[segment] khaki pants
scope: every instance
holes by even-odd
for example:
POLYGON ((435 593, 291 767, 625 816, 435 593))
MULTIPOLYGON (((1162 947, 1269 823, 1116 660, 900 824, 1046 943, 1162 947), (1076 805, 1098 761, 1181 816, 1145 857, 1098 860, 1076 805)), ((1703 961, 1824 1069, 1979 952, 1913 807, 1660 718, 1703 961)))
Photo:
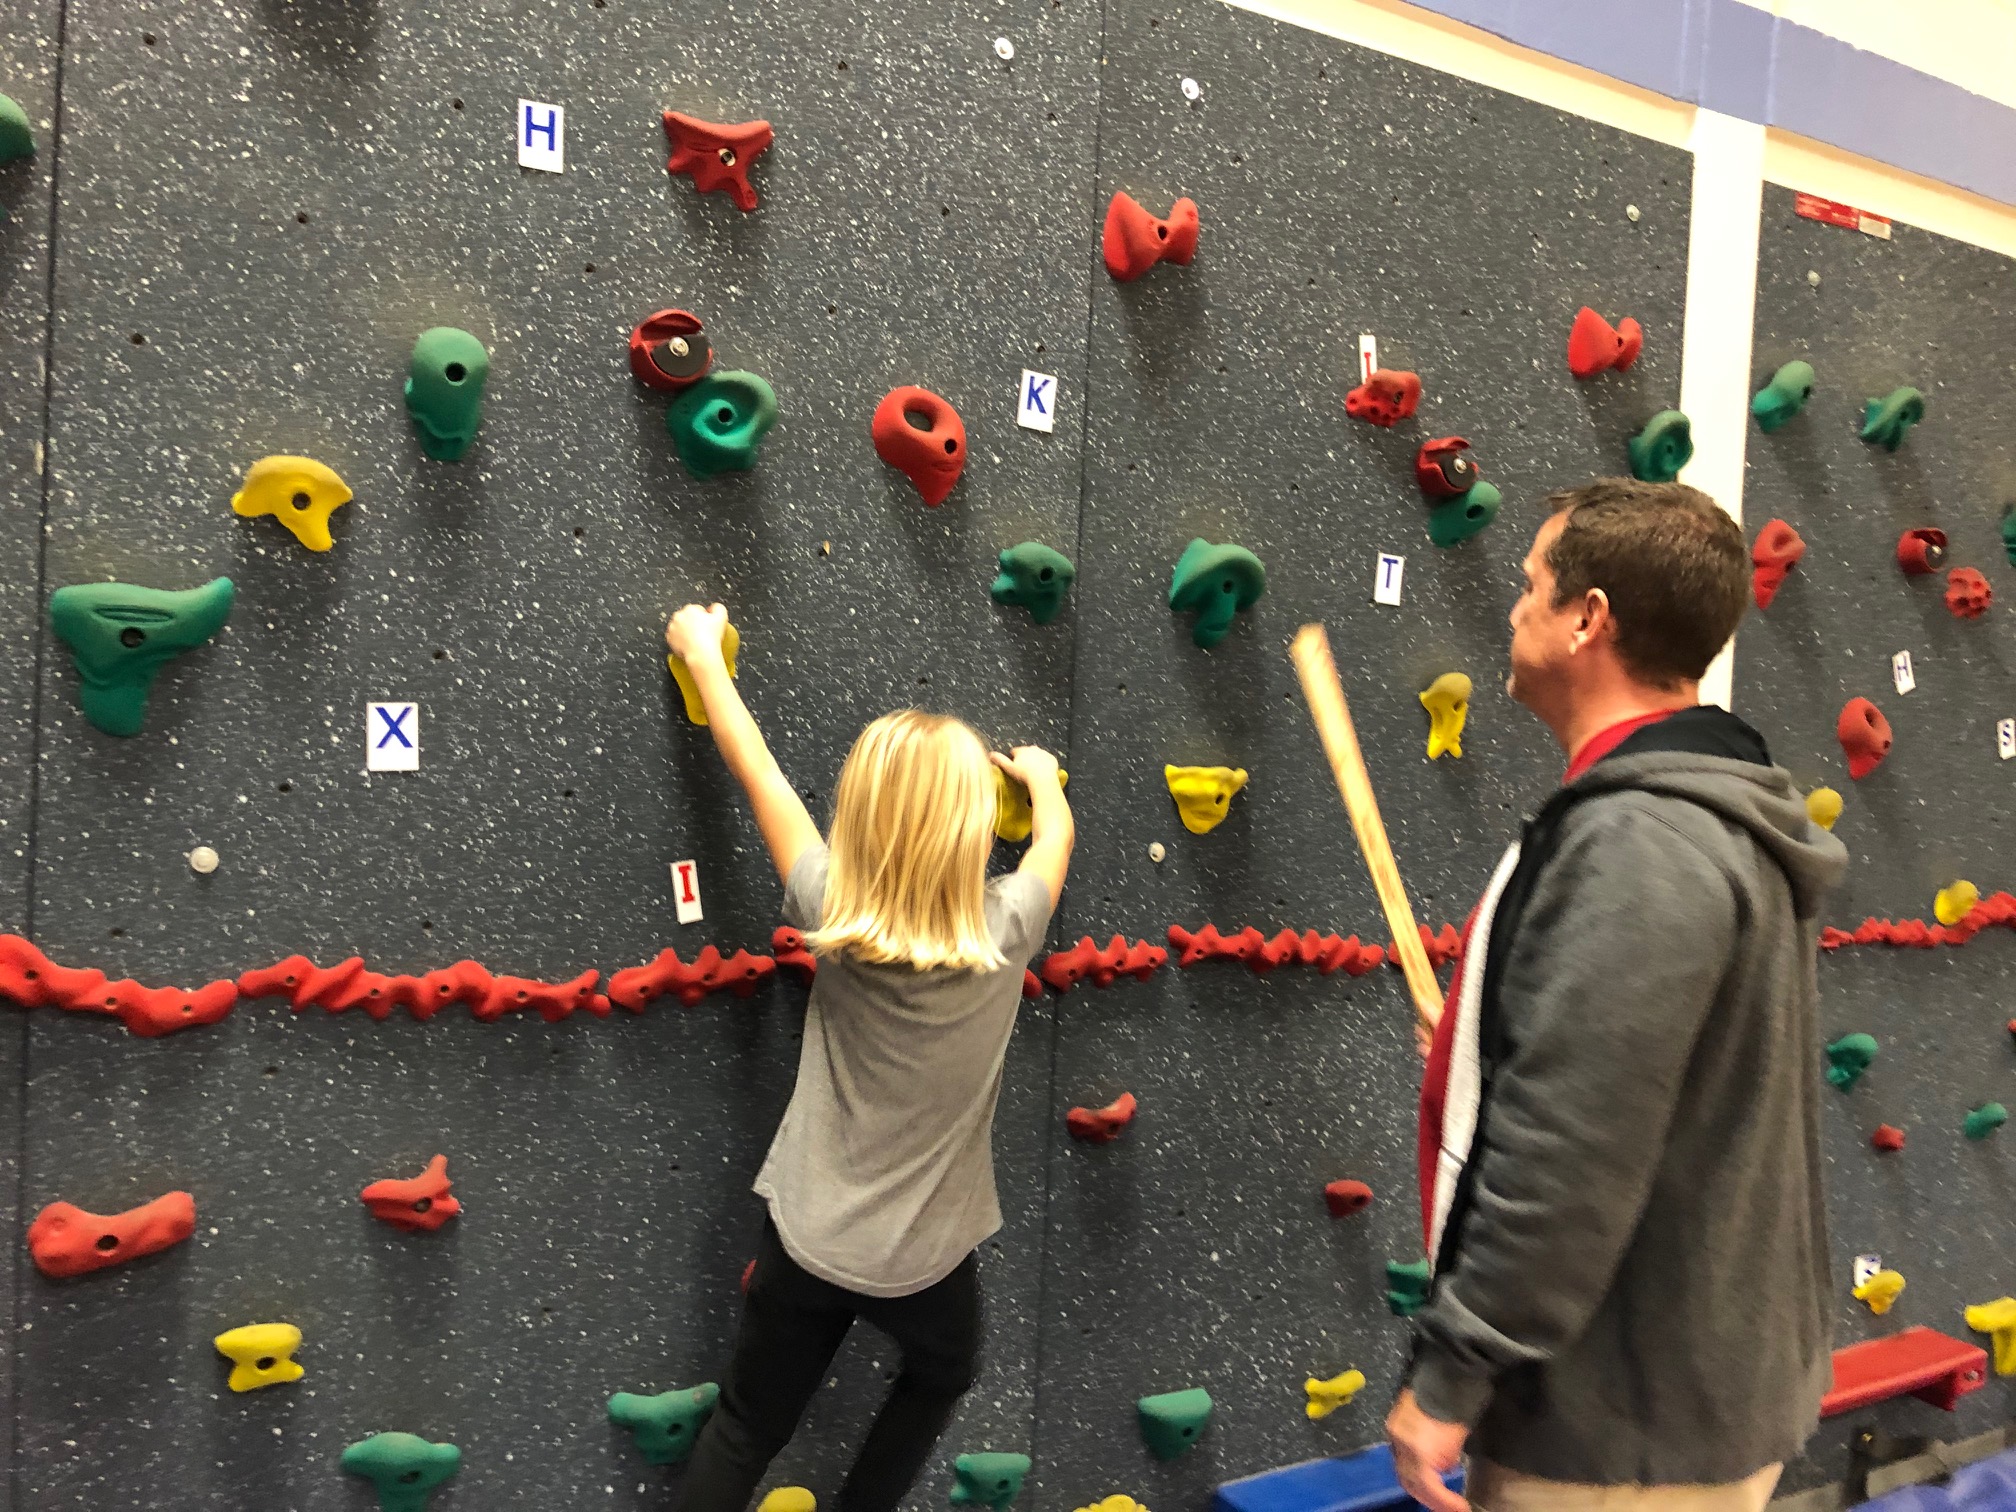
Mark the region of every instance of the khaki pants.
POLYGON ((1782 1472, 1782 1465, 1769 1465, 1743 1481, 1719 1485, 1601 1486, 1549 1481, 1474 1458, 1470 1464, 1467 1495, 1475 1512, 1763 1512, 1782 1472))

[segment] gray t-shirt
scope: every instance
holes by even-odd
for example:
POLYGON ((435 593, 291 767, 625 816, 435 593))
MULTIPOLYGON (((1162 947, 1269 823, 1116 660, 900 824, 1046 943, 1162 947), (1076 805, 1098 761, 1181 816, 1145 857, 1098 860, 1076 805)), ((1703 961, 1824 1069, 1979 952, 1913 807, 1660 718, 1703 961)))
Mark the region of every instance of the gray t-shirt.
MULTIPOLYGON (((765 1199, 785 1250, 804 1270, 853 1292, 886 1297, 909 1295, 942 1279, 1002 1224, 991 1157, 991 1129, 1026 964, 1041 946, 1052 908, 1041 879, 1018 871, 989 881, 985 907, 987 926, 1008 962, 995 972, 926 970, 822 957, 811 989, 794 1092, 753 1190, 765 1199)), ((819 927, 827 878, 828 848, 818 843, 802 854, 786 883, 784 917, 796 928, 819 927)))

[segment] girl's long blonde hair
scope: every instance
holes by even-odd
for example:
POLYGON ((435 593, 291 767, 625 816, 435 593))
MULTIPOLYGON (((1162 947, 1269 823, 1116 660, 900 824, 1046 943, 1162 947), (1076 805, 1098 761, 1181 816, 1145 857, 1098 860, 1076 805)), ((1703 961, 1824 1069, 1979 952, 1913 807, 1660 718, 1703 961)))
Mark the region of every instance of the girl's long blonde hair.
POLYGON ((839 775, 820 928, 805 935, 816 955, 843 954, 858 962, 949 969, 994 970, 1006 964, 985 919, 985 871, 994 836, 996 789, 985 743, 962 720, 904 709, 875 719, 858 737, 839 775))

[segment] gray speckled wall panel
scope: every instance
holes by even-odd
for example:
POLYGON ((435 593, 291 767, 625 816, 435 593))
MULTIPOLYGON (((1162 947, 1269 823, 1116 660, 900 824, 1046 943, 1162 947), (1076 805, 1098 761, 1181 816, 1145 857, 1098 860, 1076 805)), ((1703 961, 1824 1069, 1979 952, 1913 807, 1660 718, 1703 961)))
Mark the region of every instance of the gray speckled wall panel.
MULTIPOLYGON (((1099 202, 1123 188, 1160 214, 1181 194, 1201 205, 1197 260, 1122 286, 1096 270, 1070 797, 1085 816, 1063 932, 1160 937, 1168 923, 1331 929, 1383 942, 1387 932, 1284 652, 1299 622, 1327 622, 1393 844, 1424 920, 1462 920, 1524 809, 1558 777, 1559 758, 1544 731, 1500 692, 1519 566, 1546 491, 1623 469, 1623 439, 1678 394, 1690 164, 1686 155, 1215 3, 1109 4, 1099 202), (1192 535, 1248 545, 1269 567, 1267 594, 1216 650, 1199 651, 1165 601, 1172 564, 1192 535), (1431 546, 1410 462, 1422 439, 1462 433, 1507 499, 1497 526, 1449 553, 1431 546), (1568 325, 1580 303, 1645 323, 1647 348, 1634 372, 1578 386, 1562 359, 1568 325), (1426 392, 1417 418, 1387 433, 1344 416, 1362 331, 1377 333, 1383 364, 1419 370, 1426 392), (1245 766, 1252 782, 1208 836, 1183 831, 1161 779, 1161 763, 1245 766), (1420 689, 1449 669, 1476 683, 1462 760, 1427 764, 1420 689), (1407 555, 1403 606, 1370 602, 1379 549, 1407 555), (1185 75, 1203 86, 1194 106, 1178 90, 1185 75)), ((1124 1489, 1152 1506, 1200 1506, 1213 1482, 1375 1440, 1403 1356, 1405 1329, 1383 1306, 1383 1262, 1417 1255, 1410 1008, 1396 971, 1351 981, 1287 967, 1264 980, 1222 962, 1063 1000, 1054 1111, 1134 1091, 1138 1122, 1110 1148, 1054 1143, 1038 1468, 1046 1508, 1124 1489), (1149 1458, 1133 1426, 1137 1396, 1198 1385, 1218 1406, 1207 1441, 1166 1467, 1149 1458), (1355 1366, 1371 1381, 1359 1401, 1317 1424, 1303 1416, 1302 1379, 1355 1366), (1370 1181, 1379 1199, 1362 1218, 1332 1222, 1320 1188, 1347 1175, 1370 1181)))
MULTIPOLYGON (((1835 786, 1847 803, 1837 831, 1853 861, 1830 921, 1849 929, 1866 916, 1930 918, 1934 891, 1963 875, 1988 891, 2008 887, 2014 770, 1996 756, 1995 721, 2016 714, 2008 676, 2016 661, 2006 604, 2016 588, 1996 529, 2001 506, 2016 496, 2016 316, 2009 260, 1900 223, 1888 242, 1795 216, 1791 190, 1766 187, 1755 334, 1756 385, 1793 356, 1814 364, 1817 389, 1805 412, 1774 435, 1750 434, 1745 509, 1751 535, 1773 516, 1790 521, 1809 549, 1767 614, 1750 616, 1738 638, 1735 699, 1802 784, 1835 786), (1944 576, 1905 578, 1894 561, 1898 533, 1924 524, 1949 533, 1948 566, 1977 566, 2004 598, 1982 619, 1962 623, 1943 608, 1944 576), (1867 695, 1888 715, 1897 740, 1887 762, 1859 783, 1849 780, 1834 728, 1843 702, 1867 695), (1857 440, 1863 400, 1904 384, 1924 390, 1927 416, 1894 455, 1857 440), (1912 653, 1917 690, 1896 694, 1889 659, 1900 649, 1912 653)), ((1841 1343, 1919 1323, 1966 1338, 1961 1308, 2011 1291, 2006 1257, 2016 1245, 2016 1223, 2004 1198, 2015 1172, 2005 1135, 1970 1144, 1959 1131, 1966 1110, 1987 1099, 2016 1100, 2007 1029, 2011 939, 1993 930, 1960 950, 1849 950, 1821 959, 1823 1026, 1829 1037, 1862 1030, 1878 1036, 1882 1055, 1861 1085, 1828 1103, 1829 1190, 1841 1343), (1878 1251, 1910 1284, 1891 1312, 1879 1320, 1845 1295, 1854 1254, 1878 1251), (1884 1121, 1908 1130, 1905 1151, 1878 1156, 1866 1138, 1884 1121)), ((2007 1420, 2016 1402, 2007 1383, 1995 1379, 1951 1416, 1906 1399, 1873 1414, 1891 1431, 1961 1437, 2007 1420)), ((1840 1475, 1855 1416, 1824 1427, 1788 1486, 1840 1475)))

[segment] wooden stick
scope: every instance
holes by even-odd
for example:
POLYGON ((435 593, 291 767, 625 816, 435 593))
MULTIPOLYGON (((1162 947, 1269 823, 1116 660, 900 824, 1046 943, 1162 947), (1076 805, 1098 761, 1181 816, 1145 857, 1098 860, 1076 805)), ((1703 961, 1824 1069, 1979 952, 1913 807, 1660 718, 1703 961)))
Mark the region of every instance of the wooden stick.
POLYGON ((1432 1032, 1441 1017, 1444 999, 1426 954, 1386 833, 1323 625, 1302 625, 1291 645, 1291 658, 1376 891, 1383 908, 1420 1023, 1432 1032))

